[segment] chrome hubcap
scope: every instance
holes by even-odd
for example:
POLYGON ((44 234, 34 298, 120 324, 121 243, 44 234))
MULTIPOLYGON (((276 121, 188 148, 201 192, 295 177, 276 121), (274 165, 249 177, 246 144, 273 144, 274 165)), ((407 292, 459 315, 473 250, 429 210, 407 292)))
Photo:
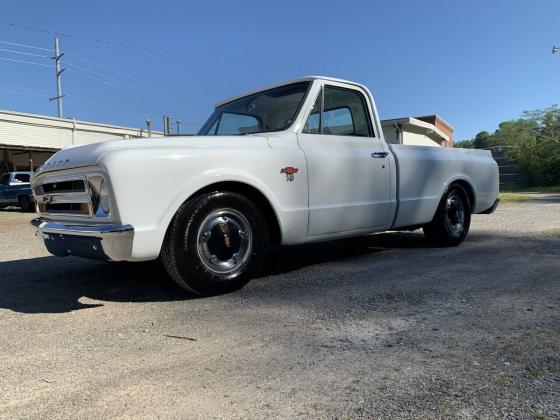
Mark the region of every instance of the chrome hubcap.
POLYGON ((252 250, 252 232, 248 220, 237 210, 225 208, 227 209, 217 209, 208 214, 201 224, 197 236, 197 250, 201 261, 208 270, 221 277, 226 278, 232 274, 242 265, 248 260, 252 250))
POLYGON ((452 195, 447 198, 446 205, 446 219, 448 228, 450 232, 454 234, 458 234, 463 228, 465 221, 465 211, 463 201, 457 195, 452 195))

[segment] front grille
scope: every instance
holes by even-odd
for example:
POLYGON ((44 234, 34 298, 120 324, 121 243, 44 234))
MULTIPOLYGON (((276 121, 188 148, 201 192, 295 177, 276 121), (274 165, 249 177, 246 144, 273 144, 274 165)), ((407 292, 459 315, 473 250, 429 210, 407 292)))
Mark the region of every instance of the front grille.
POLYGON ((77 192, 86 192, 86 187, 85 182, 82 178, 77 180, 70 180, 66 181, 54 182, 44 184, 37 187, 37 193, 40 194, 68 193, 77 192))
POLYGON ((92 202, 90 192, 85 177, 80 177, 76 178, 67 178, 51 181, 35 186, 34 189, 38 211, 43 214, 48 215, 59 215, 85 217, 92 217, 92 202))
POLYGON ((85 203, 57 203, 47 204, 42 203, 38 204, 39 212, 43 213, 58 214, 63 214, 80 215, 89 216, 90 212, 89 204, 85 203))

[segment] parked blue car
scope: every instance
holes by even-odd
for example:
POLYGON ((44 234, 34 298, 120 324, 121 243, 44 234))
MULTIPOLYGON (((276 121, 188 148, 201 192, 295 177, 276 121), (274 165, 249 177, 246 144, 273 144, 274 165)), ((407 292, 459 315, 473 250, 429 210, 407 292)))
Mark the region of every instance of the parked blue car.
POLYGON ((33 173, 31 172, 12 172, 2 174, 0 181, 0 209, 9 206, 19 206, 24 212, 33 211, 35 210, 35 206, 30 182, 30 178, 33 173))

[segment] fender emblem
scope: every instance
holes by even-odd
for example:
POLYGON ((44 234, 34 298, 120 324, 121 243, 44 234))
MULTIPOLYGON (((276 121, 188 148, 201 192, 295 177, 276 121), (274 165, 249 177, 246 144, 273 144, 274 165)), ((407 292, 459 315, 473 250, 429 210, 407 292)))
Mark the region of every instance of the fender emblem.
POLYGON ((281 169, 280 173, 286 174, 286 177, 287 181, 293 181, 294 179, 294 174, 298 173, 299 169, 298 168, 290 167, 286 167, 281 169))

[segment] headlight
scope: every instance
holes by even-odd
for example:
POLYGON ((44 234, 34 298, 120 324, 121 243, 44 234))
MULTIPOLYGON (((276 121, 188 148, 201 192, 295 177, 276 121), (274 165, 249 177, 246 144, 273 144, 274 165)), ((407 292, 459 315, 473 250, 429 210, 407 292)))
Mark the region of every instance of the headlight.
POLYGON ((93 176, 88 178, 93 208, 94 216, 99 217, 106 217, 110 212, 110 201, 107 186, 104 180, 101 176, 93 176))

